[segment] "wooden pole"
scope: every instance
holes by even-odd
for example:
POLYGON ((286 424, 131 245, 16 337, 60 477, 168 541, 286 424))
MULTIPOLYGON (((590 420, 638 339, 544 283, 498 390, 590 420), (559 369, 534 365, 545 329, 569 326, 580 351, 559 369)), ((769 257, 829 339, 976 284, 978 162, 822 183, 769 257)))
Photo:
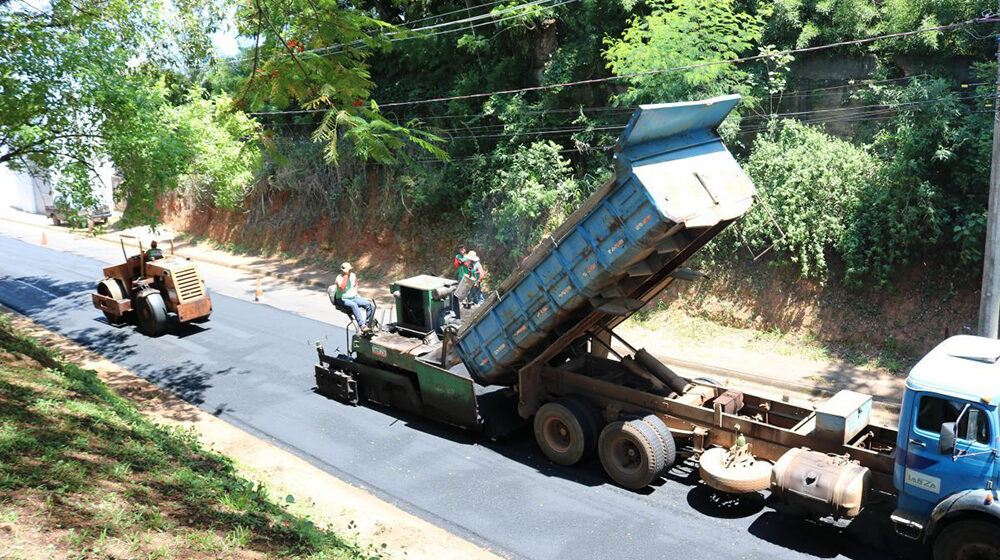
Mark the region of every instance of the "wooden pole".
POLYGON ((978 335, 997 339, 1000 320, 1000 261, 1000 225, 997 220, 1000 209, 1000 161, 1000 107, 996 93, 1000 93, 1000 37, 998 37, 998 47, 997 52, 998 70, 997 85, 991 100, 994 107, 994 124, 987 224, 986 242, 984 252, 984 265, 979 314, 978 335))

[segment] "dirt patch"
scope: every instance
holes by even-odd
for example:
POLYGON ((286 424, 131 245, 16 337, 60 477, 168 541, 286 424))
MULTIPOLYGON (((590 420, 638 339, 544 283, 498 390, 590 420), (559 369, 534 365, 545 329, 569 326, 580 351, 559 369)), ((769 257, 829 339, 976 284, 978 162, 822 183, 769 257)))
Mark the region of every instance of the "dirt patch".
MULTIPOLYGON (((317 524, 360 542, 390 557, 450 559, 498 558, 490 552, 475 546, 331 476, 293 455, 250 435, 154 386, 124 369, 63 337, 45 330, 23 316, 11 315, 13 326, 48 347, 59 350, 68 361, 96 371, 99 377, 116 392, 133 400, 143 414, 161 423, 194 430, 203 444, 234 459, 241 474, 249 479, 265 483, 273 495, 294 497, 290 510, 315 520, 317 524)), ((233 548, 225 548, 225 536, 203 532, 190 537, 190 554, 186 558, 218 557, 217 550, 229 550, 228 558, 250 558, 233 548)), ((170 495, 158 496, 154 486, 144 500, 164 506, 162 515, 171 520, 170 495)), ((4 518, 5 511, 12 511, 11 498, 0 495, 0 522, 12 523, 4 518)), ((45 539, 71 539, 55 522, 45 539)), ((8 529, 31 532, 34 525, 18 521, 8 529)), ((41 534, 24 534, 21 542, 40 542, 41 534)), ((31 516, 31 512, 18 507, 16 516, 31 516)), ((134 557, 135 547, 121 556, 111 555, 122 558, 134 557)), ((106 489, 98 494, 104 499, 115 492, 106 489)), ((95 465, 95 469, 114 468, 114 465, 95 465)), ((115 511, 113 500, 109 500, 108 511, 115 511)), ((104 551, 114 553, 115 547, 106 547, 104 551)), ((19 503, 32 503, 29 498, 19 503)), ((240 537, 229 535, 230 541, 240 537)))
POLYGON ((418 220, 405 211, 388 214, 380 209, 380 199, 389 194, 377 186, 370 186, 364 204, 339 217, 318 209, 314 201, 293 198, 288 191, 277 190, 261 200, 245 202, 252 211, 238 212, 196 204, 191 199, 172 197, 163 202, 163 217, 167 225, 197 240, 208 240, 233 253, 295 259, 306 265, 322 266, 335 271, 343 261, 349 261, 369 279, 398 278, 424 273, 431 274, 450 273, 451 256, 459 240, 457 228, 443 220, 418 220))

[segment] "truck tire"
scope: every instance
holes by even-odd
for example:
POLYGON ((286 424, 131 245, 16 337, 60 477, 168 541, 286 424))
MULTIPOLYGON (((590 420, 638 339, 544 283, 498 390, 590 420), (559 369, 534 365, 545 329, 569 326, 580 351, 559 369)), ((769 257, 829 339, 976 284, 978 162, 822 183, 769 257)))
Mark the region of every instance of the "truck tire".
POLYGON ((995 560, 1000 559, 1000 533, 996 523, 980 519, 957 520, 946 526, 935 538, 933 548, 933 560, 995 560))
MULTIPOLYGON (((107 278, 98 283, 97 290, 98 294, 118 300, 124 299, 124 290, 121 285, 120 281, 114 278, 107 278)), ((108 323, 112 325, 119 325, 127 322, 127 318, 123 315, 115 315, 104 311, 103 313, 108 323)))
POLYGON ((619 421, 608 424, 602 431, 599 439, 598 448, 600 459, 605 471, 616 483, 625 488, 635 490, 644 488, 657 478, 664 468, 664 451, 658 436, 650 426, 641 420, 633 420, 625 422, 619 421))
POLYGON ((149 336, 157 337, 166 332, 167 326, 167 311, 161 295, 157 292, 151 291, 137 297, 137 308, 138 314, 137 321, 140 331, 149 336))
POLYGON ((533 424, 536 442, 544 455, 556 464, 567 466, 574 465, 595 448, 596 435, 586 412, 578 401, 567 399, 560 399, 546 404, 537 410, 533 424))
POLYGON ((758 492, 770 488, 770 482, 772 466, 769 462, 756 460, 749 464, 726 467, 725 463, 728 452, 727 448, 712 448, 703 452, 699 460, 699 468, 702 480, 709 486, 721 492, 736 494, 758 492))
POLYGON ((560 398, 555 402, 561 402, 576 412, 580 417, 586 421, 583 424, 589 435, 591 444, 585 452, 585 457, 595 450, 600 433, 605 423, 604 419, 599 409, 588 398, 578 395, 570 395, 565 397, 560 398))
POLYGON ((651 414, 642 418, 643 422, 653 429, 659 439, 664 451, 664 471, 668 470, 673 466, 676 461, 676 444, 672 435, 667 425, 657 415, 651 414))

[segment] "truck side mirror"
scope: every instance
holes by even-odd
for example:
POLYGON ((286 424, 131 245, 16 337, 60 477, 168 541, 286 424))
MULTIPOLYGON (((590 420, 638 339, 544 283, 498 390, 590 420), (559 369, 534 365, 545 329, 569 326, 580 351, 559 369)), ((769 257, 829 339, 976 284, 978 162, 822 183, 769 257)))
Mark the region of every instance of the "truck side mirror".
POLYGON ((953 455, 955 447, 956 437, 956 422, 946 422, 941 425, 939 441, 939 450, 942 455, 953 455))

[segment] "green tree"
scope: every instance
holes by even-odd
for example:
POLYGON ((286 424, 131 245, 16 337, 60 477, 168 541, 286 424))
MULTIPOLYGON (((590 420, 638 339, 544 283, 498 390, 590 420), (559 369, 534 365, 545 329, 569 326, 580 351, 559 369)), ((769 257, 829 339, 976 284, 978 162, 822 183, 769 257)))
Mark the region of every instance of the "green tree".
POLYGON ((676 101, 739 91, 746 93, 746 74, 734 64, 697 65, 708 62, 716 62, 738 57, 747 52, 759 41, 767 12, 763 10, 756 14, 741 11, 734 0, 649 0, 652 14, 634 17, 621 37, 605 38, 607 66, 617 75, 640 74, 628 79, 629 90, 614 97, 619 104, 627 105, 676 101), (666 73, 663 69, 696 66, 666 73))
POLYGON ((407 157, 406 149, 414 145, 437 158, 448 158, 439 145, 442 139, 433 134, 419 129, 416 120, 401 126, 383 117, 376 103, 370 100, 374 85, 366 62, 376 49, 390 49, 393 39, 403 38, 410 32, 392 26, 348 4, 335 0, 293 0, 281 3, 267 0, 253 0, 241 7, 237 14, 240 32, 254 41, 251 73, 238 100, 240 104, 249 107, 271 107, 282 109, 294 106, 323 112, 322 117, 312 134, 312 140, 326 144, 325 155, 328 162, 338 161, 341 140, 346 140, 356 156, 389 164, 399 156, 407 157))
POLYGON ((540 141, 521 147, 514 154, 503 158, 503 165, 498 169, 494 178, 489 178, 483 201, 479 207, 489 212, 495 242, 509 249, 508 253, 518 255, 538 242, 545 231, 563 220, 579 200, 581 195, 577 183, 573 180, 569 163, 559 152, 559 145, 550 141, 540 141))
MULTIPOLYGON (((81 207, 97 205, 91 187, 98 164, 110 160, 124 180, 116 196, 127 201, 127 221, 135 223, 156 223, 156 201, 188 167, 195 154, 190 141, 192 127, 169 118, 170 93, 164 81, 182 44, 197 40, 193 31, 180 40, 172 34, 171 20, 159 0, 99 0, 82 4, 67 0, 51 0, 43 12, 28 5, 0 3, 0 119, 0 163, 57 178, 57 188, 81 207)), ((193 10, 205 6, 197 0, 174 3, 175 9, 193 10)), ((206 33, 212 26, 203 21, 206 33)))

